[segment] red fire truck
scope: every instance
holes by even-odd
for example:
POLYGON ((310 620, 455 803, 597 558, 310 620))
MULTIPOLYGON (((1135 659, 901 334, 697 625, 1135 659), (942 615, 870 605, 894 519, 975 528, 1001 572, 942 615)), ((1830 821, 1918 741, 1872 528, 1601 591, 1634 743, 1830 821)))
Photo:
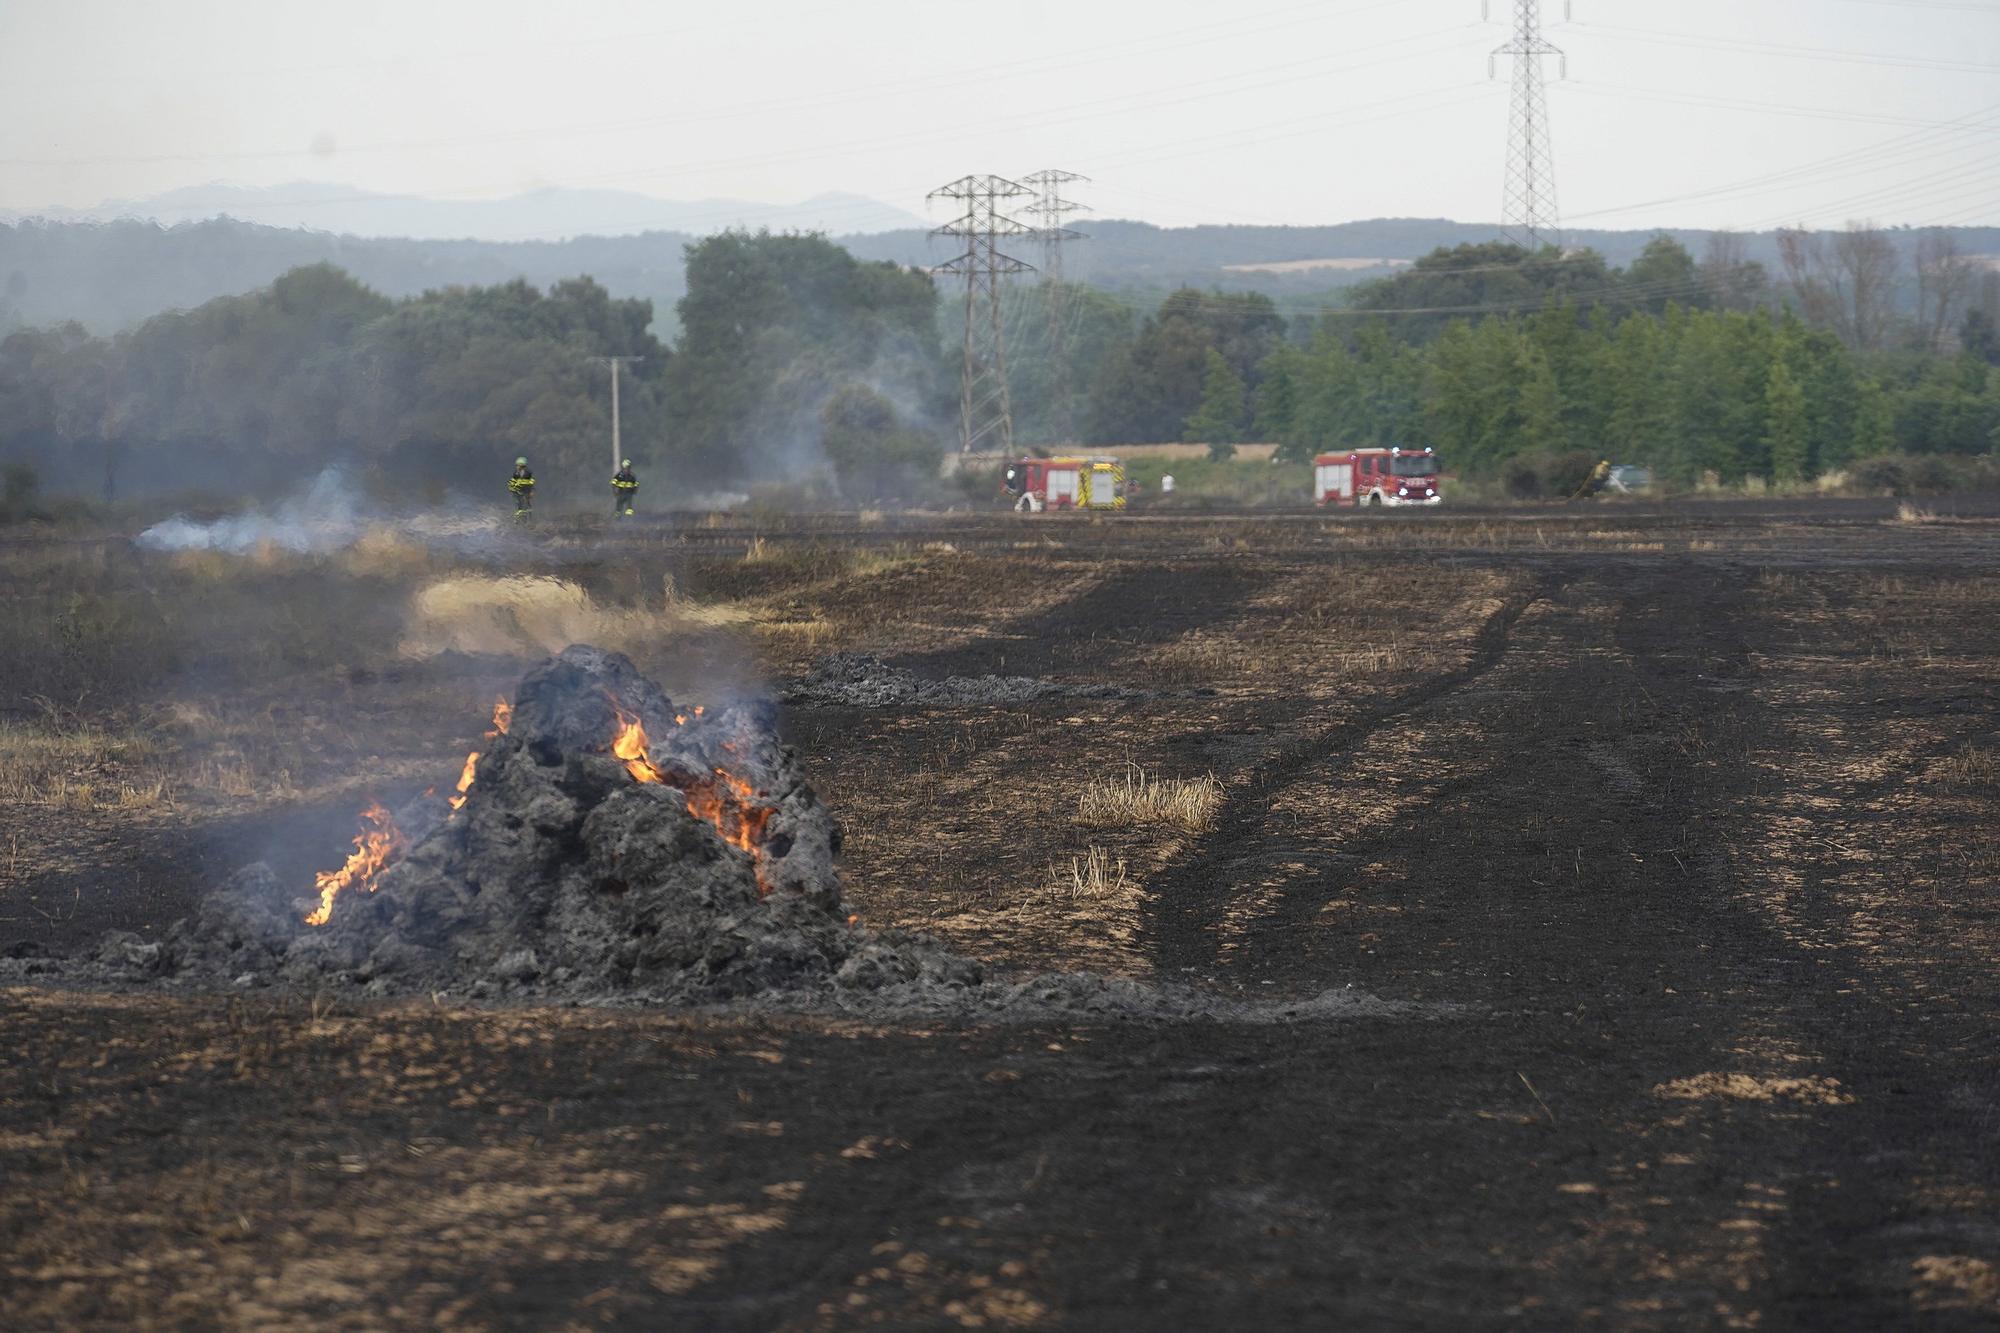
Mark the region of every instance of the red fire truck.
POLYGON ((1095 455, 1081 457, 1025 458, 1008 463, 1001 479, 1005 494, 1019 511, 1036 512, 1049 508, 1122 509, 1126 505, 1123 463, 1113 456, 1095 455))
POLYGON ((1314 498, 1317 505, 1435 505, 1441 503, 1441 460, 1433 448, 1411 449, 1393 447, 1320 454, 1314 460, 1314 498))

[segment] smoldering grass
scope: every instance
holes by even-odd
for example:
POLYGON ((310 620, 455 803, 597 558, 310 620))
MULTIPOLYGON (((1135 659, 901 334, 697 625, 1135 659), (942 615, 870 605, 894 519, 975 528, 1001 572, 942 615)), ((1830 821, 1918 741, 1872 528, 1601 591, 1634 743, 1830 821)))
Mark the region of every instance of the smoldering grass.
POLYGON ((1091 781, 1079 795, 1075 823, 1088 827, 1166 826, 1195 835, 1211 829, 1223 798, 1223 785, 1212 773, 1195 778, 1160 778, 1135 765, 1128 765, 1122 776, 1091 781))

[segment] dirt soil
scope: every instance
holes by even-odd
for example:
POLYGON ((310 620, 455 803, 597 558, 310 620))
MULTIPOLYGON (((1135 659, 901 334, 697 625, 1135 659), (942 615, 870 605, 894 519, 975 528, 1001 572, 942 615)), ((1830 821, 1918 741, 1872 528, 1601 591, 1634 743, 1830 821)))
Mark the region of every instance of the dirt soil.
MULTIPOLYGON (((372 1003, 254 988, 219 996, 0 990, 0 1326, 289 1328, 1490 1327, 1992 1328, 2000 1318, 2000 526, 1991 509, 1898 522, 1891 507, 1790 505, 1549 517, 966 525, 948 549, 905 531, 902 555, 842 571, 810 561, 681 556, 683 587, 746 599, 808 633, 748 631, 742 651, 777 693, 838 651, 932 680, 1030 676, 1063 689, 999 704, 959 688, 880 704, 793 702, 781 724, 842 826, 847 897, 869 924, 924 929, 1001 974, 1084 968, 1277 1006, 1331 990, 1416 1004, 1281 1021, 1095 1021, 472 1006, 452 998, 372 1003), (1079 825, 1079 792, 1128 771, 1219 778, 1225 795, 1207 831, 1079 825), (1066 872, 1098 848, 1124 876, 1082 893, 1066 872)), ((302 882, 343 855, 357 793, 450 779, 507 665, 284 682, 295 708, 345 719, 310 798, 73 819, 9 803, 0 951, 71 950, 108 927, 158 934, 215 874, 260 855, 302 882)))

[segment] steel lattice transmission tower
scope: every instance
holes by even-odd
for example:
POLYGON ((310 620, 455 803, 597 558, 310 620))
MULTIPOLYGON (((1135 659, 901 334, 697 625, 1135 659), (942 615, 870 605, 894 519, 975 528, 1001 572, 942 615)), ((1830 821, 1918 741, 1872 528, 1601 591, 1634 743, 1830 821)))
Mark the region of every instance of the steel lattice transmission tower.
POLYGON ((1069 213, 1087 210, 1087 206, 1063 197, 1063 187, 1089 178, 1080 174, 1056 169, 1047 169, 1023 176, 1023 183, 1035 189, 1038 196, 1022 210, 1033 216, 1041 249, 1047 323, 1047 353, 1052 367, 1050 425, 1058 443, 1070 442, 1074 434, 1071 407, 1070 367, 1067 343, 1069 296, 1063 284, 1062 247, 1066 241, 1083 239, 1082 234, 1063 225, 1069 213))
POLYGON ((1013 431, 1006 376, 1001 299, 1002 278, 1010 274, 1033 271, 1033 266, 1000 251, 1000 238, 1032 235, 1034 229, 1002 213, 1002 201, 1033 195, 1034 191, 1022 184, 996 175, 970 175, 930 192, 929 199, 947 198, 964 203, 966 212, 931 234, 963 239, 967 248, 954 258, 931 269, 933 273, 963 276, 966 285, 961 397, 961 453, 969 453, 994 434, 1003 452, 1013 452, 1013 431))
MULTIPOLYGON (((1512 56, 1510 124, 1502 223, 1505 237, 1534 252, 1545 242, 1560 245, 1561 241, 1542 56, 1555 55, 1562 62, 1558 75, 1566 75, 1566 58, 1561 49, 1546 40, 1542 33, 1539 0, 1514 0, 1513 40, 1499 47, 1489 56, 1489 77, 1493 75, 1498 56, 1512 56)), ((1564 17, 1569 17, 1569 4, 1565 0, 1564 17)))

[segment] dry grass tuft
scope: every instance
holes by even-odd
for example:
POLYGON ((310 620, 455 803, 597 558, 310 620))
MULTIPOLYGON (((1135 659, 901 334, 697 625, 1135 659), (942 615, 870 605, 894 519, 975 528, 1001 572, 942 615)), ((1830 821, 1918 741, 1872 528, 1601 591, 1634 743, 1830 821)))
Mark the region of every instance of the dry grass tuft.
POLYGON ((664 584, 661 608, 600 608, 578 584, 547 576, 460 576, 435 581, 418 590, 411 600, 399 654, 422 659, 448 652, 515 655, 557 652, 571 643, 588 642, 616 648, 634 647, 692 629, 710 629, 746 621, 750 613, 732 606, 698 604, 685 599, 669 584, 664 584))
POLYGON ((1917 506, 1906 501, 1899 504, 1896 513, 1896 521, 1908 524, 1934 524, 1941 521, 1936 512, 1917 506))
POLYGON ((1136 825, 1164 825, 1189 833, 1202 833, 1211 828, 1223 797, 1222 783, 1212 774, 1190 779, 1157 778, 1136 765, 1129 765, 1123 777, 1100 779, 1089 784, 1079 796, 1076 823, 1094 827, 1122 827, 1136 825))
POLYGON ((863 548, 854 551, 848 559, 846 573, 855 577, 869 577, 920 562, 920 557, 903 546, 898 546, 885 549, 863 548))
POLYGON ((766 621, 757 627, 764 632, 784 638, 804 652, 817 652, 821 645, 836 637, 838 627, 831 621, 822 617, 807 619, 766 621))
POLYGON ((1121 894, 1132 887, 1124 858, 1099 847, 1091 847, 1083 857, 1072 857, 1067 868, 1051 864, 1049 890, 1052 896, 1072 901, 1107 898, 1121 894))
POLYGON ((1993 749, 1968 744, 1958 754, 1939 760, 1933 772, 1932 783, 1941 787, 1964 790, 1985 790, 2000 786, 2000 758, 1993 749))

